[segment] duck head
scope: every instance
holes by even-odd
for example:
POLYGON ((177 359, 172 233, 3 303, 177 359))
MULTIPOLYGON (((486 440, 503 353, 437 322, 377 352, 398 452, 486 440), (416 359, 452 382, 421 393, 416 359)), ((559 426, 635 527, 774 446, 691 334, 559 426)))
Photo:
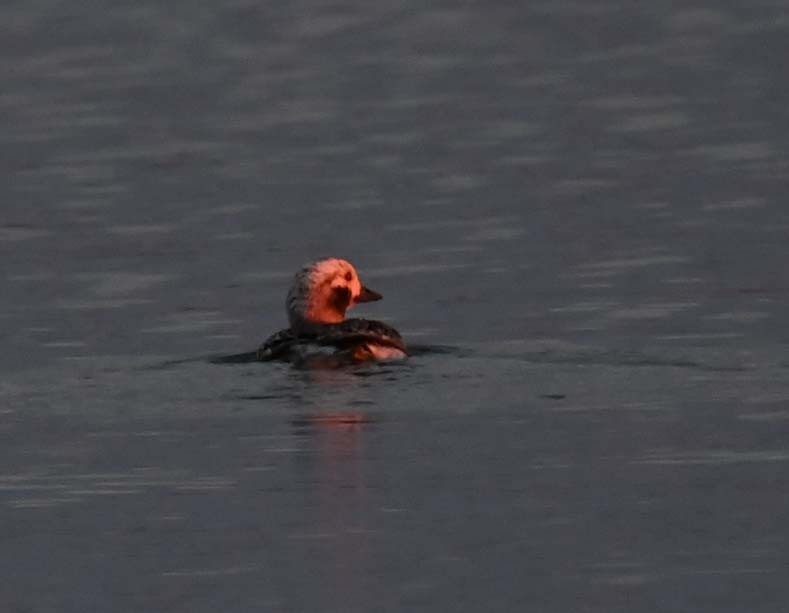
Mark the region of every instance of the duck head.
POLYGON ((286 305, 291 328, 295 331, 303 331, 320 324, 335 324, 344 321, 347 310, 360 303, 375 301, 382 298, 381 294, 367 288, 362 284, 354 267, 346 260, 331 258, 307 264, 296 274, 287 296, 286 305))

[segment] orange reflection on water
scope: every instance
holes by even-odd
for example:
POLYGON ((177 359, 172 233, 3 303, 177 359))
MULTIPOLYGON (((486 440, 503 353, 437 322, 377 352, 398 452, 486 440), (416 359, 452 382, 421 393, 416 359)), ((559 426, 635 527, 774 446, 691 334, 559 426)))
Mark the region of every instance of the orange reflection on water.
POLYGON ((292 421, 302 435, 310 436, 313 462, 310 472, 313 486, 310 498, 314 505, 313 530, 328 544, 322 551, 324 559, 322 584, 326 586, 325 597, 330 606, 360 610, 362 603, 370 602, 370 596, 364 583, 358 581, 371 567, 371 536, 376 531, 371 522, 368 484, 370 466, 366 456, 368 448, 365 442, 365 426, 370 427, 371 417, 363 412, 341 410, 302 415, 292 421))
POLYGON ((355 429, 371 422, 371 419, 366 414, 359 412, 344 412, 340 413, 323 413, 298 417, 292 420, 293 425, 299 427, 316 427, 328 430, 341 429, 355 429))

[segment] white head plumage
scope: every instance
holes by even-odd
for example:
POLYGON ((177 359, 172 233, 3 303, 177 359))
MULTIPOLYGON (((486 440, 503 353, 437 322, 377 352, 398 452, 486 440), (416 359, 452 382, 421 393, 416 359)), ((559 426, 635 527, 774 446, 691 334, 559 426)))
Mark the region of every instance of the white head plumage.
POLYGON ((295 331, 303 331, 322 324, 340 323, 344 320, 346 311, 359 303, 373 301, 381 299, 381 295, 363 286, 354 267, 347 260, 330 258, 307 264, 296 274, 287 296, 286 306, 291 329, 295 331))

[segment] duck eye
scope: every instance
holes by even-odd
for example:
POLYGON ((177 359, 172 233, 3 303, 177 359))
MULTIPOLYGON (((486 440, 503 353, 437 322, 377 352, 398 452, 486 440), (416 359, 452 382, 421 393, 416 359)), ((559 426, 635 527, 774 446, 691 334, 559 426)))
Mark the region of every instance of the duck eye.
POLYGON ((351 281, 353 277, 352 273, 349 271, 350 272, 346 272, 345 277, 346 281, 351 281))

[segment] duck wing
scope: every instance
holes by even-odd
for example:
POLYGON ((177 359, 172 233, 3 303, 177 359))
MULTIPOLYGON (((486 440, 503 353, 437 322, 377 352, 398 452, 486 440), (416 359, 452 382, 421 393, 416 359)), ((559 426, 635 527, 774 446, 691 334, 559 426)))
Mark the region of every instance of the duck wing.
POLYGON ((376 344, 397 348, 407 354, 407 348, 400 334, 392 327, 380 321, 357 318, 353 318, 326 327, 314 340, 320 344, 334 346, 342 350, 366 342, 372 342, 376 344))
POLYGON ((296 345, 306 339, 312 339, 315 335, 296 335, 290 328, 279 331, 267 338, 260 346, 257 351, 257 359, 260 361, 266 361, 279 359, 287 355, 290 350, 296 345))

